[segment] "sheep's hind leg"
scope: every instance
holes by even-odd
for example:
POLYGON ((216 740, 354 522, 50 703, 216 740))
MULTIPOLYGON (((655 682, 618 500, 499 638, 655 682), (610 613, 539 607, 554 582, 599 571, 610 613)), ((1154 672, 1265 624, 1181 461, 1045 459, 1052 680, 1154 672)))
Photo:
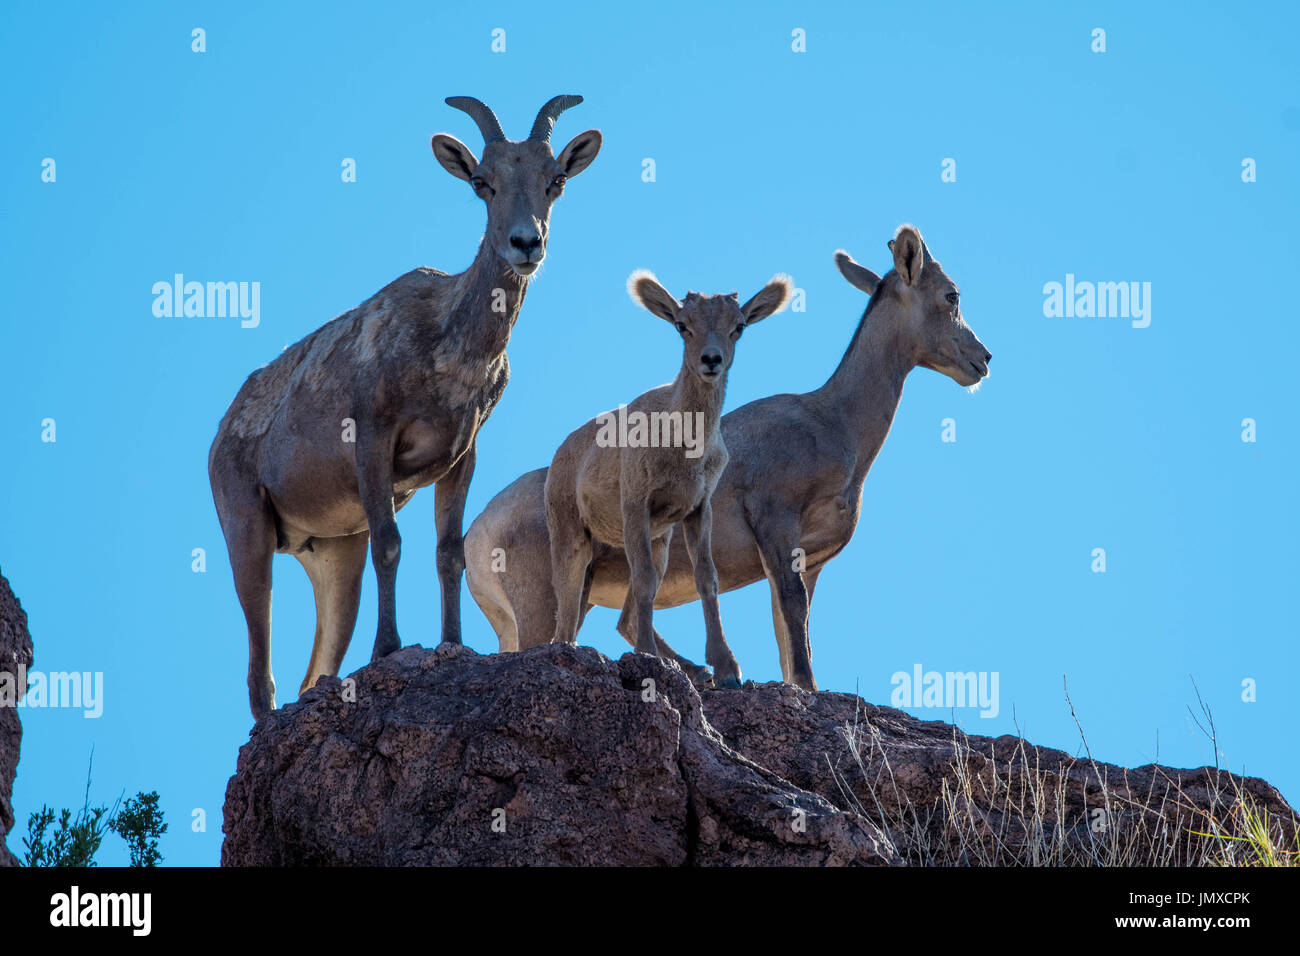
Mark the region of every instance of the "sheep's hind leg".
POLYGON ((811 595, 803 576, 791 566, 790 557, 799 542, 798 521, 788 520, 774 521, 754 530, 765 575, 771 588, 776 636, 781 653, 783 680, 809 691, 817 690, 811 667, 811 654, 808 636, 808 620, 811 595))
POLYGON ((235 501, 230 494, 218 493, 218 512, 226 542, 236 590, 246 620, 249 650, 248 684, 250 707, 255 720, 260 721, 276 708, 275 685, 271 667, 271 604, 272 560, 277 541, 274 517, 262 490, 258 487, 235 501))
MULTIPOLYGON (((712 671, 706 666, 697 664, 677 652, 662 636, 656 628, 652 628, 659 658, 673 660, 696 687, 708 685, 713 679, 712 671)), ((619 632, 631 646, 635 648, 636 642, 634 630, 630 622, 631 617, 626 601, 619 622, 619 632), (629 622, 625 626, 625 619, 629 622)))
POLYGON ((555 616, 552 643, 576 643, 576 636, 582 615, 584 583, 592 557, 592 540, 571 500, 553 492, 548 498, 547 512, 555 616))
POLYGON ((311 539, 311 549, 295 553, 311 580, 315 596, 317 623, 312 652, 307 672, 299 691, 300 695, 315 685, 321 675, 336 676, 349 646, 355 625, 369 540, 368 531, 340 537, 311 539))
MULTIPOLYGON (((672 659, 695 685, 704 685, 712 680, 712 672, 706 667, 697 664, 679 654, 662 636, 656 628, 652 628, 659 658, 672 659)), ((617 631, 635 649, 636 643, 634 616, 632 610, 631 591, 629 587, 617 626, 617 631)), ((671 531, 670 535, 652 544, 656 572, 661 583, 668 565, 671 536, 671 531)))

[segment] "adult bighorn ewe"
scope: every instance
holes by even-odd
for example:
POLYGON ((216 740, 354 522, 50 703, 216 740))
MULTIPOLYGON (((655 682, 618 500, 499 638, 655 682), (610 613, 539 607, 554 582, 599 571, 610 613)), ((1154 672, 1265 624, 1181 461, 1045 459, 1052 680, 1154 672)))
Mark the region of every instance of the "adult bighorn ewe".
POLYGON ((784 308, 794 291, 789 276, 777 275, 742 307, 737 294, 704 296, 691 292, 679 303, 648 271, 637 271, 628 279, 628 294, 648 311, 674 325, 684 340, 684 358, 675 380, 644 393, 627 406, 597 417, 569 435, 554 456, 544 487, 546 525, 549 538, 555 613, 553 641, 574 643, 586 600, 585 587, 595 541, 623 548, 630 578, 624 594, 619 629, 640 653, 658 654, 652 623, 653 601, 666 565, 674 526, 681 522, 694 588, 703 601, 707 639, 706 658, 719 685, 740 686, 740 669, 723 635, 717 601, 718 583, 712 556, 712 493, 728 457, 717 426, 736 342, 746 327, 784 308))
MULTIPOLYGON (((754 401, 724 416, 719 427, 730 456, 712 497, 713 522, 712 551, 722 592, 768 578, 783 680, 815 691, 808 637, 809 608, 821 568, 849 544, 860 514, 864 480, 891 427, 908 373, 918 366, 938 371, 967 387, 986 377, 991 355, 964 320, 956 285, 933 258, 915 227, 904 225, 889 244, 895 269, 881 278, 841 251, 834 258, 847 281, 872 297, 836 370, 821 388, 807 394, 782 394, 754 401)), ((547 468, 526 473, 496 496, 466 533, 469 589, 499 637, 501 650, 517 650, 548 641, 553 610, 544 496, 547 468), (508 568, 496 569, 491 549, 500 547, 510 556, 508 568)), ((593 605, 620 608, 629 592, 628 563, 617 547, 596 544, 583 614, 593 605)), ((687 552, 674 537, 654 607, 674 607, 700 599, 687 552)), ((675 653, 656 632, 658 650, 698 675, 701 670, 675 653)))
POLYGON ((487 206, 487 228, 472 264, 458 275, 418 267, 297 343, 247 379, 222 420, 209 455, 209 476, 247 626, 250 652, 248 683, 252 713, 259 720, 275 707, 270 651, 272 553, 291 552, 307 570, 315 595, 317 621, 313 650, 300 692, 338 671, 354 629, 368 542, 379 584, 378 625, 372 660, 399 649, 395 607, 395 580, 401 545, 395 515, 419 488, 436 483, 437 566, 442 598, 442 642, 460 643, 459 593, 464 561, 462 523, 467 490, 474 470, 477 433, 500 398, 510 374, 505 350, 531 277, 545 257, 551 208, 569 178, 587 168, 601 147, 600 132, 581 132, 555 157, 549 139, 559 114, 583 101, 580 96, 557 96, 541 107, 527 140, 508 142, 494 113, 478 99, 451 96, 446 103, 471 115, 485 139, 482 160, 453 135, 432 136, 433 155, 449 173, 467 182, 487 206))

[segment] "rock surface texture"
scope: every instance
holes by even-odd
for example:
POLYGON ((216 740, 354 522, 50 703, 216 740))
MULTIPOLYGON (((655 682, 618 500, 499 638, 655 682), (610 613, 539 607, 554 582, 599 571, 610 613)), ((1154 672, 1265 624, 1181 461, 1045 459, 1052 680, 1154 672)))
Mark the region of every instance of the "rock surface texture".
MULTIPOLYGON (((10 675, 12 687, 17 688, 19 668, 31 667, 33 652, 31 639, 27 626, 27 617, 4 576, 0 573, 0 674, 10 675)), ((17 865, 18 861, 7 848, 5 841, 14 824, 11 796, 20 750, 22 731, 16 707, 0 705, 0 866, 17 865)))
MULTIPOLYGON (((1008 773, 1013 784, 1050 769, 1064 795, 1046 824, 1077 844, 1096 831, 1087 813, 1103 792, 1096 774, 1106 779, 1116 833, 1127 807, 1122 796, 1144 790, 1163 773, 1180 774, 1186 799, 1210 801, 1215 771, 1120 770, 1030 746, 1014 738, 967 738, 955 745, 952 726, 918 720, 845 694, 810 694, 780 683, 699 692, 674 665, 634 653, 612 662, 591 648, 546 644, 521 653, 480 655, 465 647, 407 648, 342 680, 326 677, 300 699, 259 723, 242 749, 226 795, 222 863, 229 866, 340 865, 881 865, 934 862, 941 846, 952 856, 954 837, 933 819, 956 782, 968 791, 952 798, 969 818, 974 838, 1028 833, 1025 817, 995 792, 980 806, 979 788, 1008 773), (1016 769, 1017 754, 1026 754, 1037 770, 1016 769)), ((1267 783, 1219 774, 1219 787, 1234 781, 1288 820, 1292 812, 1267 783)))
POLYGON ((1177 769, 1155 764, 1129 769, 1030 744, 1017 736, 969 736, 944 721, 922 721, 896 709, 868 704, 852 694, 822 692, 813 695, 781 682, 732 691, 702 690, 704 713, 727 744, 792 784, 820 794, 840 808, 853 809, 881 824, 901 858, 912 864, 1203 865, 1227 844, 1221 839, 1198 839, 1188 831, 1240 833, 1242 798, 1257 811, 1266 812, 1278 839, 1294 849, 1296 814, 1277 790, 1262 779, 1237 776, 1212 767, 1177 769))

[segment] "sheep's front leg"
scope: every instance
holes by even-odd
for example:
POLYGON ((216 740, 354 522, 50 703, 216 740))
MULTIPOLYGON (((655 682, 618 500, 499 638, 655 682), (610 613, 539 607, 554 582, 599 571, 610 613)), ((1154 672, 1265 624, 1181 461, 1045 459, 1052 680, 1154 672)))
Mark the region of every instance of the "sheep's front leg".
POLYGON ((358 423, 356 460, 359 494, 369 528, 372 560, 379 586, 378 596, 379 616, 372 661, 377 660, 399 649, 401 645, 396 626, 395 583, 402 541, 396 524, 393 497, 393 466, 395 431, 391 425, 380 426, 366 418, 358 423))
POLYGON ((720 619, 717 576, 711 549, 712 514, 710 498, 706 497, 702 505, 682 521, 688 553, 693 566, 696 588, 703 605, 707 638, 706 649, 706 661, 714 670, 714 686, 732 688, 741 686, 741 674, 739 666, 725 638, 720 619))
POLYGON ((635 652, 658 656, 652 623, 654 599, 658 588, 659 579, 655 566, 648 506, 643 502, 625 498, 622 502, 623 543, 630 570, 628 601, 633 612, 632 618, 635 623, 635 652))
POLYGON ((436 565, 441 588, 442 610, 442 643, 461 644, 460 609, 461 582, 465 566, 463 531, 463 517, 468 490, 474 472, 476 460, 476 441, 468 449, 451 469, 435 486, 435 501, 437 534, 436 565))
POLYGON ((555 615, 552 643, 576 643, 576 636, 583 614, 584 591, 593 551, 592 539, 584 524, 570 485, 556 478, 559 470, 553 465, 545 487, 547 524, 551 562, 551 582, 554 598, 555 615))

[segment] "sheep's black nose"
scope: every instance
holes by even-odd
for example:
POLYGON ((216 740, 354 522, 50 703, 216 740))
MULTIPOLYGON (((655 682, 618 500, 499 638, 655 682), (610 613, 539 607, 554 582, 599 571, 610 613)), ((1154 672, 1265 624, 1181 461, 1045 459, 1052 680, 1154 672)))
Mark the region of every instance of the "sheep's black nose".
POLYGON ((713 350, 701 354, 701 361, 710 371, 714 370, 721 365, 723 359, 720 351, 713 350))
POLYGON ((536 233, 532 234, 512 234, 509 240, 511 247, 530 254, 541 246, 541 236, 536 233))

